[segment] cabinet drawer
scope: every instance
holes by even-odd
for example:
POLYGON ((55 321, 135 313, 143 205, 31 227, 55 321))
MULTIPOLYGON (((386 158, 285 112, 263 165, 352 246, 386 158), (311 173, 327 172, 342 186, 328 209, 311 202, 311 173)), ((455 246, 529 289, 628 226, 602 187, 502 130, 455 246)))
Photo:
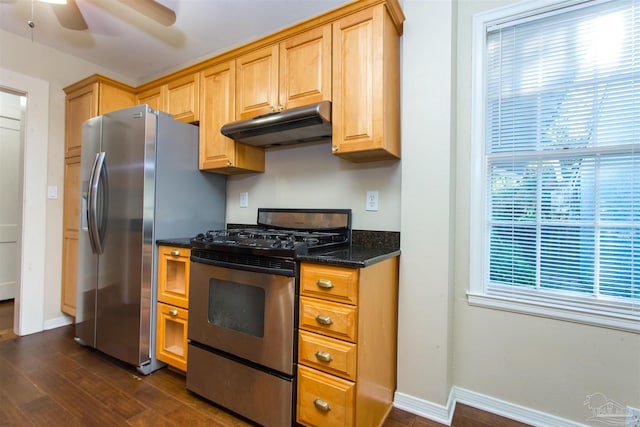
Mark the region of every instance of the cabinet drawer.
POLYGON ((302 264, 301 269, 301 294, 354 305, 357 304, 359 270, 355 269, 338 267, 331 267, 313 264, 302 264))
POLYGON ((299 362, 325 372, 350 380, 355 381, 356 375, 357 346, 355 344, 300 330, 299 337, 298 354, 299 362))
POLYGON ((298 375, 297 421, 307 426, 352 426, 354 421, 355 402, 354 404, 355 388, 355 383, 299 365, 298 375))
POLYGON ((181 370, 186 371, 187 356, 187 345, 188 311, 180 308, 161 303, 157 303, 157 310, 156 349, 156 358, 161 361, 181 370))
POLYGON ((300 297, 300 328, 336 338, 356 342, 357 330, 357 308, 353 306, 342 304, 306 297, 300 297))
POLYGON ((162 302, 177 306, 183 308, 188 308, 190 255, 190 249, 170 246, 159 246, 158 251, 158 300, 162 302))

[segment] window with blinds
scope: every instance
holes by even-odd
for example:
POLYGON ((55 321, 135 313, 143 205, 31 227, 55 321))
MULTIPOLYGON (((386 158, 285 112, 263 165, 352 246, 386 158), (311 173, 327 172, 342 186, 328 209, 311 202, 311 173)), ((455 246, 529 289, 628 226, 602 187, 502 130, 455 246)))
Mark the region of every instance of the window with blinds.
POLYGON ((476 16, 476 37, 482 37, 482 54, 475 57, 476 97, 474 113, 476 122, 475 156, 478 191, 483 196, 474 198, 483 218, 471 224, 477 237, 472 252, 482 266, 471 270, 481 274, 470 292, 470 302, 474 302, 473 295, 498 298, 506 309, 533 307, 540 313, 564 318, 638 331, 640 322, 640 0, 617 0, 561 3, 507 17, 476 16))

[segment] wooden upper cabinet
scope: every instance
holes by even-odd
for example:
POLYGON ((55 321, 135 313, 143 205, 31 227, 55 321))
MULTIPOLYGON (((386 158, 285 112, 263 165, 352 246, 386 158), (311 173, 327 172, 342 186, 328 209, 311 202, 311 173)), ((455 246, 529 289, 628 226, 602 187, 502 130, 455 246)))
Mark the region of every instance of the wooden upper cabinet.
POLYGON ((152 109, 170 114, 174 119, 189 123, 196 122, 199 120, 200 111, 199 88, 199 73, 195 72, 186 76, 176 78, 166 83, 160 85, 149 87, 138 92, 137 97, 137 104, 148 104, 152 109))
POLYGON ((137 94, 137 104, 147 104, 151 109, 159 111, 166 111, 165 101, 166 99, 166 86, 162 85, 145 90, 137 94))
POLYGON ((189 123, 198 121, 200 112, 199 101, 199 73, 193 73, 193 74, 170 81, 167 85, 166 98, 167 112, 172 115, 174 119, 189 123))
POLYGON ((93 75, 64 89, 66 96, 64 185, 63 217, 62 280, 61 311, 75 317, 76 303, 77 261, 78 233, 80 216, 80 163, 82 143, 82 124, 87 120, 96 116, 127 107, 135 105, 135 98, 134 89, 128 86, 99 75, 93 75))
POLYGON ((333 25, 333 76, 332 153, 356 162, 400 158, 400 106, 399 33, 386 5, 381 4, 337 20, 333 25))
POLYGON ((81 142, 82 123, 90 118, 123 108, 135 105, 134 89, 105 77, 97 75, 93 75, 64 89, 66 96, 66 120, 65 157, 81 156, 81 142))
POLYGON ((98 83, 94 83, 89 85, 68 93, 66 100, 66 122, 65 157, 79 157, 81 154, 82 136, 81 138, 82 128, 82 123, 87 120, 98 115, 98 100, 99 96, 98 83))
POLYGON ((280 59, 279 104, 288 109, 326 100, 331 100, 331 25, 328 24, 318 28, 310 30, 286 40, 280 44, 280 59))
POLYGON ((278 89, 279 45, 271 45, 257 50, 239 57, 236 61, 236 120, 248 119, 263 114, 274 112, 278 106, 278 89))
POLYGON ((236 142, 220 133, 220 129, 224 124, 235 120, 235 92, 236 62, 232 60, 205 69, 200 74, 200 101, 201 105, 200 118, 200 144, 199 167, 202 170, 214 171, 219 173, 232 174, 246 172, 264 172, 264 148, 254 147, 236 142))
POLYGON ((252 118, 259 115, 301 106, 324 100, 331 100, 331 25, 329 24, 290 37, 278 44, 264 47, 237 58, 236 120, 252 118))

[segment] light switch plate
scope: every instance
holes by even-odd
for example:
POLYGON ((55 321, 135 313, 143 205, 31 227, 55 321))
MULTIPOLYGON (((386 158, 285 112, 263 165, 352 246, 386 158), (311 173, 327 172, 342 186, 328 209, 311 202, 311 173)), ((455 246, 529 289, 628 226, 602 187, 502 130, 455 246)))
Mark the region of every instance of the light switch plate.
POLYGON ((57 191, 57 186, 48 186, 47 191, 48 200, 49 199, 56 199, 58 198, 57 191))

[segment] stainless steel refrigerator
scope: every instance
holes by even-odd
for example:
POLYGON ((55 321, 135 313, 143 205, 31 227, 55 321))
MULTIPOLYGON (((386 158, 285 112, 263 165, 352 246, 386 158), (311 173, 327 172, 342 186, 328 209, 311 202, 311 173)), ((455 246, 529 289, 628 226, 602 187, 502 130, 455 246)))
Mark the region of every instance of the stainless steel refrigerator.
POLYGON ((196 126, 176 121, 167 114, 151 110, 146 104, 98 116, 82 124, 81 205, 78 257, 76 341, 135 366, 144 375, 165 365, 155 359, 155 335, 157 280, 157 240, 191 237, 204 230, 224 228, 226 177, 198 171, 198 130, 196 126))

